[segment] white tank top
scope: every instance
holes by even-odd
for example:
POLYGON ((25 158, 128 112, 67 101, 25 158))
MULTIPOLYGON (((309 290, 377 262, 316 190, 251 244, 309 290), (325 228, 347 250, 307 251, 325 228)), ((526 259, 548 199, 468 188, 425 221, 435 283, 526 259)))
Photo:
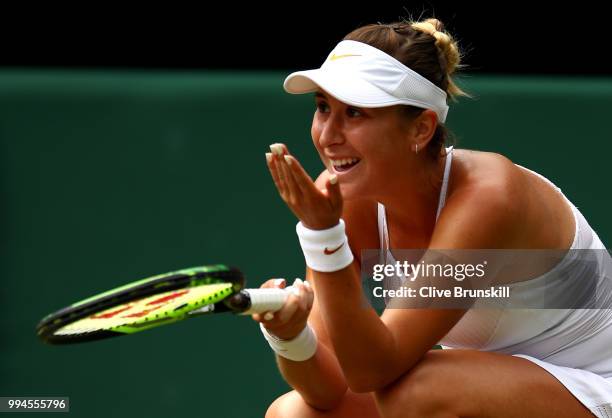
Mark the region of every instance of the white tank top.
MULTIPOLYGON (((611 309, 470 309, 439 343, 444 348, 466 348, 515 354, 525 354, 560 365, 585 369, 606 377, 612 377, 612 292, 602 292, 597 304, 611 309)), ((553 183, 542 175, 517 164, 521 168, 538 176, 554 187, 568 202, 574 214, 576 228, 573 242, 570 249, 605 249, 604 245, 581 213, 553 183)), ((384 205, 378 202, 378 223, 381 252, 381 259, 393 265, 395 261, 389 249, 389 238, 384 205)), ((552 269, 565 277, 571 277, 578 283, 582 275, 592 274, 592 270, 585 271, 585 263, 572 263, 571 254, 577 253, 569 251, 564 259, 552 269)), ((527 281, 509 284, 514 295, 532 291, 535 287, 545 285, 551 281, 543 280, 550 272, 544 275, 527 281)), ((436 218, 436 222, 445 203, 452 158, 452 147, 448 147, 444 174, 436 218)), ((605 256, 599 267, 602 272, 605 265, 612 263, 612 259, 607 252, 601 251, 605 256)), ((602 275, 602 281, 607 279, 602 275)))

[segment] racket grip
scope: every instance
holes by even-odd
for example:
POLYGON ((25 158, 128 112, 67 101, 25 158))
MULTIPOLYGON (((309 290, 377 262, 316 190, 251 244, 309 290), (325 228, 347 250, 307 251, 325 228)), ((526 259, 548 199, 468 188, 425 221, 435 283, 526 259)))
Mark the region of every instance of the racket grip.
POLYGON ((241 293, 245 293, 250 302, 248 308, 240 313, 244 315, 248 314, 261 313, 268 311, 274 312, 280 310, 288 296, 292 293, 293 287, 289 286, 283 289, 273 288, 242 289, 241 293))

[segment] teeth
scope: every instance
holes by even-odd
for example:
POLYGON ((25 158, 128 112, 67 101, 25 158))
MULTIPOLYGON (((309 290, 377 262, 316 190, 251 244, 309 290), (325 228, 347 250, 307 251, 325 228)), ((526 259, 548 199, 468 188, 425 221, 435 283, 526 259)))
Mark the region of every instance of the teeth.
POLYGON ((336 160, 330 159, 330 160, 334 166, 342 166, 354 163, 360 160, 357 158, 346 158, 344 159, 336 160))

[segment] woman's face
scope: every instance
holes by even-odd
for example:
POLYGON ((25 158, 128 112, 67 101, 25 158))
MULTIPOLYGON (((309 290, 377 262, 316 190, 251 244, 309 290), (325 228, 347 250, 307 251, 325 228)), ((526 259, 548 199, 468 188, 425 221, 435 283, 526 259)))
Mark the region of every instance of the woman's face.
POLYGON ((328 171, 338 176, 343 198, 347 200, 374 196, 382 190, 387 182, 406 169, 407 159, 410 149, 409 131, 405 117, 401 115, 397 106, 377 108, 361 108, 348 105, 334 98, 324 91, 320 90, 315 94, 316 110, 312 121, 311 134, 315 146, 328 171))

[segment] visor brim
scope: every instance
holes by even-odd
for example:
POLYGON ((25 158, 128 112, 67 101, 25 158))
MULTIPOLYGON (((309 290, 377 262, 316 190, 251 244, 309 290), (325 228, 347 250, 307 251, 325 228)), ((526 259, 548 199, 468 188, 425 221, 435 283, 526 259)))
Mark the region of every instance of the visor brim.
POLYGON ((389 94, 383 90, 360 78, 350 74, 342 73, 319 69, 300 71, 290 74, 285 80, 283 86, 288 93, 295 94, 300 94, 314 92, 320 88, 328 93, 338 100, 350 105, 367 108, 382 107, 405 103, 403 101, 389 94))

